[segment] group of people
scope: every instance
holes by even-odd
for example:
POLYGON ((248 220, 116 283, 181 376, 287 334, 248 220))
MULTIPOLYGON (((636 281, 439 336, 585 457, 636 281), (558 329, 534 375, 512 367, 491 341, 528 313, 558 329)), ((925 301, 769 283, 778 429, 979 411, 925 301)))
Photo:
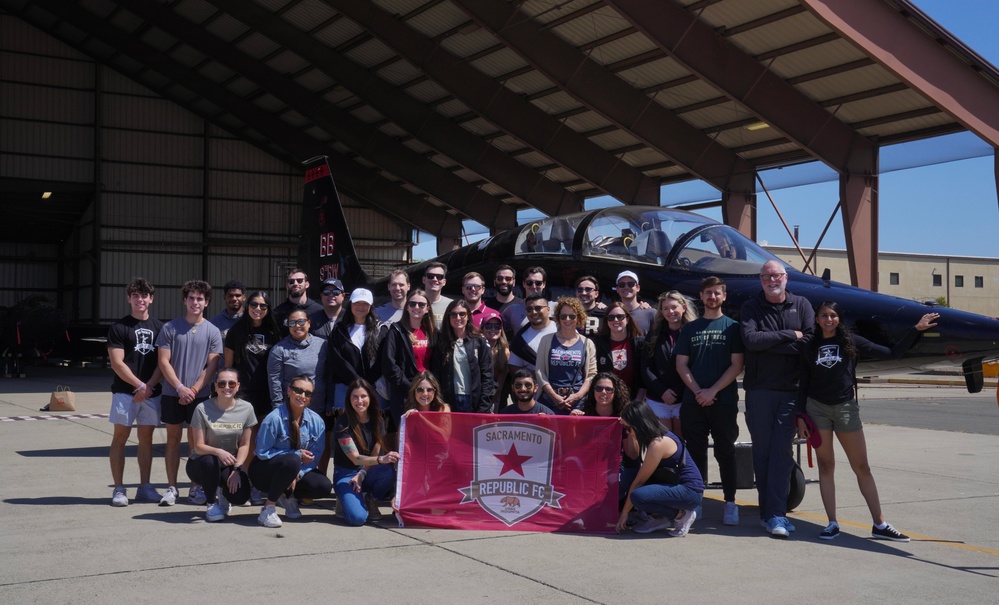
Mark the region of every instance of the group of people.
POLYGON ((154 287, 141 277, 126 286, 131 313, 110 328, 108 346, 113 369, 112 505, 123 506, 130 502, 123 483, 124 447, 134 423, 138 425, 140 482, 136 498, 172 506, 179 497, 177 478, 183 425, 188 423, 190 502, 206 506, 207 521, 223 520, 233 504, 261 504, 260 525, 280 527, 279 507, 288 519, 300 516, 299 503, 336 495, 337 515, 353 526, 380 515, 378 505, 394 490, 398 427, 404 415, 420 411, 613 416, 623 425, 619 529, 647 533, 668 529, 671 535, 684 537, 700 514, 711 437, 724 497, 722 523, 737 526, 735 443, 739 434, 737 377, 743 373, 747 425, 751 435, 761 526, 774 537, 787 538, 795 529, 786 517, 794 434, 818 441, 820 492, 830 521, 819 537, 832 540, 840 533, 835 511, 833 433, 842 444, 870 509, 875 539, 909 540, 884 520, 867 457, 856 392, 855 370, 858 354, 886 358, 903 354, 939 316, 927 313, 891 350, 846 331, 839 306, 828 301, 814 310, 807 300, 788 292, 785 266, 772 260, 761 269, 761 294, 743 304, 739 322, 723 314, 726 284, 718 277, 704 278, 700 291, 702 314, 678 291, 663 292, 653 306, 641 301, 638 275, 624 270, 614 283, 618 299, 602 303, 597 278, 588 275, 575 280, 575 295, 548 301, 545 269, 533 266, 523 273, 523 299, 515 295, 516 271, 506 264, 496 267, 492 297, 487 299, 485 277, 473 271, 463 276, 460 299, 443 296, 447 266, 431 262, 423 272, 423 288, 412 288, 406 271, 393 271, 388 282, 389 301, 378 308, 365 287, 347 294, 338 278, 323 281, 320 302, 308 300, 309 278, 298 268, 287 273, 287 300, 274 308, 266 291, 249 292, 236 280, 223 286, 226 309, 208 321, 203 317, 213 290, 202 280, 190 280, 181 288, 186 314, 164 325, 150 315, 154 287), (162 494, 151 486, 152 430, 161 421, 168 427, 165 454, 168 487, 162 494))

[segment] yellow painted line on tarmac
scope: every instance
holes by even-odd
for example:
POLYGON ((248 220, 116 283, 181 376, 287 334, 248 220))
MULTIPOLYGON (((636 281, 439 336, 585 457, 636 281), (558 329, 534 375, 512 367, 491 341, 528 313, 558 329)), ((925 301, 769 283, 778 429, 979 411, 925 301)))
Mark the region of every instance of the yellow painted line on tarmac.
MULTIPOLYGON (((999 549, 984 547, 927 535, 908 533, 912 541, 935 543, 947 547, 999 557, 999 549)), ((794 512, 789 514, 790 517, 819 521, 824 527, 827 521, 826 515, 804 512, 794 512)), ((866 531, 870 531, 871 524, 852 521, 837 520, 840 526, 847 526, 866 531)), ((736 500, 736 503, 741 507, 755 507, 757 503, 736 500)), ((723 498, 715 496, 705 496, 707 498, 723 502, 723 498)))

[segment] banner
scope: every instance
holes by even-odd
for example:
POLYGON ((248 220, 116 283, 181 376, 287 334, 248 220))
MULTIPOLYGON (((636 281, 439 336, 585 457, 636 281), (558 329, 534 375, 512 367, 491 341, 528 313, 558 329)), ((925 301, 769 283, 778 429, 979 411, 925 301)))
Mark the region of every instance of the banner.
POLYGON ((398 467, 396 504, 401 524, 455 529, 582 532, 587 533, 613 533, 618 517, 618 483, 622 429, 616 418, 574 416, 437 413, 414 413, 403 420, 400 432, 400 462, 398 467))

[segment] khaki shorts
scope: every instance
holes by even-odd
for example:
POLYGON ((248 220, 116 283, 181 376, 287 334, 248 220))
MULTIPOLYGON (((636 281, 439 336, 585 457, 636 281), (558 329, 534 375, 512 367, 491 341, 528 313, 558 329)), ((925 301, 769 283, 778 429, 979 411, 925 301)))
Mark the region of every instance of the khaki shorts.
POLYGON ((862 430, 863 426, 860 418, 859 403, 855 398, 840 404, 828 405, 808 397, 806 404, 806 411, 819 430, 831 430, 835 432, 856 432, 862 430))

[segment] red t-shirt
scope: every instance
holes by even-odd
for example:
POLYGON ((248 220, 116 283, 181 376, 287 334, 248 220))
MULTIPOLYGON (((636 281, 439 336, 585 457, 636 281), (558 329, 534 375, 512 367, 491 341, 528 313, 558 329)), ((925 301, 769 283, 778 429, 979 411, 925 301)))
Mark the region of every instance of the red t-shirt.
POLYGON ((430 369, 428 364, 430 354, 429 341, 427 336, 421 328, 413 331, 414 343, 413 347, 417 371, 422 372, 430 369))
POLYGON ((631 338, 618 342, 611 341, 611 351, 612 371, 616 375, 627 385, 631 388, 634 379, 636 362, 635 354, 631 338))

